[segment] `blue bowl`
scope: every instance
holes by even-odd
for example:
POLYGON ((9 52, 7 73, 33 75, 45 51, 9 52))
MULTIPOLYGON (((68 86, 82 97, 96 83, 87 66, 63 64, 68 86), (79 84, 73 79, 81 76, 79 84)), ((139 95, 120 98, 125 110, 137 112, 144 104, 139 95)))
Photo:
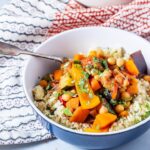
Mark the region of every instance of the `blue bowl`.
POLYGON ((81 148, 86 149, 107 149, 116 147, 129 142, 135 139, 146 132, 149 129, 150 125, 150 121, 148 121, 145 123, 134 128, 123 132, 112 134, 100 134, 102 135, 96 134, 86 134, 78 133, 66 130, 55 125, 50 124, 49 121, 46 120, 38 114, 37 115, 37 116, 40 121, 45 128, 56 137, 66 142, 81 148))
MULTIPOLYGON (((23 79, 23 83, 25 92, 29 102, 35 111, 37 116, 42 124, 48 131, 52 133, 58 138, 62 139, 62 140, 81 148, 92 149, 103 149, 112 148, 131 141, 139 136, 148 130, 150 126, 150 117, 133 126, 126 129, 120 130, 115 132, 101 133, 87 133, 70 129, 59 124, 55 122, 47 117, 34 105, 33 100, 32 91, 33 87, 37 84, 39 75, 41 77, 47 73, 54 70, 58 67, 57 63, 52 61, 33 57, 30 57, 25 67, 23 79)), ((87 53, 87 50, 98 46, 115 48, 116 47, 124 47, 128 54, 129 53, 141 49, 144 56, 149 70, 150 62, 149 55, 150 43, 142 38, 131 33, 124 31, 112 28, 96 27, 88 27, 86 28, 81 28, 68 31, 62 33, 57 35, 50 38, 39 47, 38 47, 36 51, 42 53, 49 55, 62 56, 70 57, 79 52, 87 53)))

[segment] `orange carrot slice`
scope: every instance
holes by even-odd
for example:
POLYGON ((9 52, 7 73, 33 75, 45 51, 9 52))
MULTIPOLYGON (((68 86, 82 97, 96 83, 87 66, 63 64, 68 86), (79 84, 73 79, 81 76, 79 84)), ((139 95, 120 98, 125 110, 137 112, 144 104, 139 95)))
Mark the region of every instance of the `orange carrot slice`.
POLYGON ((54 80, 58 80, 59 81, 63 73, 63 71, 59 69, 60 70, 55 70, 54 73, 54 80))
POLYGON ((100 100, 98 96, 95 95, 89 83, 89 81, 87 78, 86 80, 83 71, 84 73, 84 71, 81 65, 79 64, 73 64, 72 66, 72 70, 71 72, 72 76, 75 81, 75 84, 76 90, 80 100, 80 103, 83 109, 90 109, 96 107, 99 103, 100 105, 100 100), (82 85, 82 86, 79 85, 83 84, 82 85))
POLYGON ((82 109, 82 107, 78 107, 74 112, 72 116, 70 118, 70 122, 76 122, 83 123, 89 114, 90 111, 86 109, 82 109))
POLYGON ((79 97, 75 98, 71 98, 66 104, 66 107, 70 109, 70 110, 78 108, 79 104, 79 97))
POLYGON ((94 78, 93 77, 90 81, 91 89, 92 87, 93 91, 96 91, 101 88, 101 86, 99 82, 94 78))
POLYGON ((125 67, 128 72, 133 75, 136 75, 136 77, 139 73, 139 71, 137 67, 132 59, 130 59, 125 62, 125 67))
POLYGON ((99 114, 97 115, 95 120, 93 124, 93 128, 98 129, 106 128, 108 126, 114 122, 115 122, 115 121, 117 118, 117 116, 113 114, 109 113, 102 113, 104 114, 99 114))
POLYGON ((46 80, 40 80, 39 85, 45 88, 46 86, 47 88, 48 82, 46 80))

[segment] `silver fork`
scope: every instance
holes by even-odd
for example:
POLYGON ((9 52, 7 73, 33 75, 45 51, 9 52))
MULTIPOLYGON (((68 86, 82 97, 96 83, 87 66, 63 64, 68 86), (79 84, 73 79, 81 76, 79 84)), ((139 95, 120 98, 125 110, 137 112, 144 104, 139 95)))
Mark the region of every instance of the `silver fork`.
POLYGON ((48 54, 48 56, 45 54, 38 53, 27 51, 22 50, 15 46, 2 42, 0 42, 0 54, 13 56, 17 56, 22 54, 27 55, 32 55, 32 56, 44 58, 60 62, 61 63, 65 62, 67 60, 65 59, 67 58, 63 57, 49 56, 48 54))

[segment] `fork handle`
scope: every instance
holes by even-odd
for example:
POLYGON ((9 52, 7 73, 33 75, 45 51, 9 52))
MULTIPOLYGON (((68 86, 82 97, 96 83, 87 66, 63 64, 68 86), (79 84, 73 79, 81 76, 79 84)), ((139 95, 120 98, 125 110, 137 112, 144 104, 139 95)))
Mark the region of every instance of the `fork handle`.
POLYGON ((40 57, 52 60, 59 61, 61 63, 63 62, 64 58, 53 56, 47 56, 46 54, 42 54, 33 52, 27 51, 22 50, 17 47, 6 43, 0 42, 0 54, 6 55, 15 56, 22 54, 36 56, 36 57, 40 57))

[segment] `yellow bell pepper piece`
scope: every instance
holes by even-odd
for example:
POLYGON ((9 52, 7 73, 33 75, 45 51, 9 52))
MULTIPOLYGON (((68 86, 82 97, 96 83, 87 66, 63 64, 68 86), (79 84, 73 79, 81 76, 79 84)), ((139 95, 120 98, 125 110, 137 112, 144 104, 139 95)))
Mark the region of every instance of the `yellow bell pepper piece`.
POLYGON ((73 78, 75 82, 75 86, 77 91, 77 93, 79 97, 82 109, 90 109, 96 107, 99 103, 100 105, 100 100, 98 96, 95 95, 89 83, 88 77, 87 79, 85 75, 84 73, 85 73, 81 65, 79 64, 73 64, 72 67, 71 73, 73 78))

